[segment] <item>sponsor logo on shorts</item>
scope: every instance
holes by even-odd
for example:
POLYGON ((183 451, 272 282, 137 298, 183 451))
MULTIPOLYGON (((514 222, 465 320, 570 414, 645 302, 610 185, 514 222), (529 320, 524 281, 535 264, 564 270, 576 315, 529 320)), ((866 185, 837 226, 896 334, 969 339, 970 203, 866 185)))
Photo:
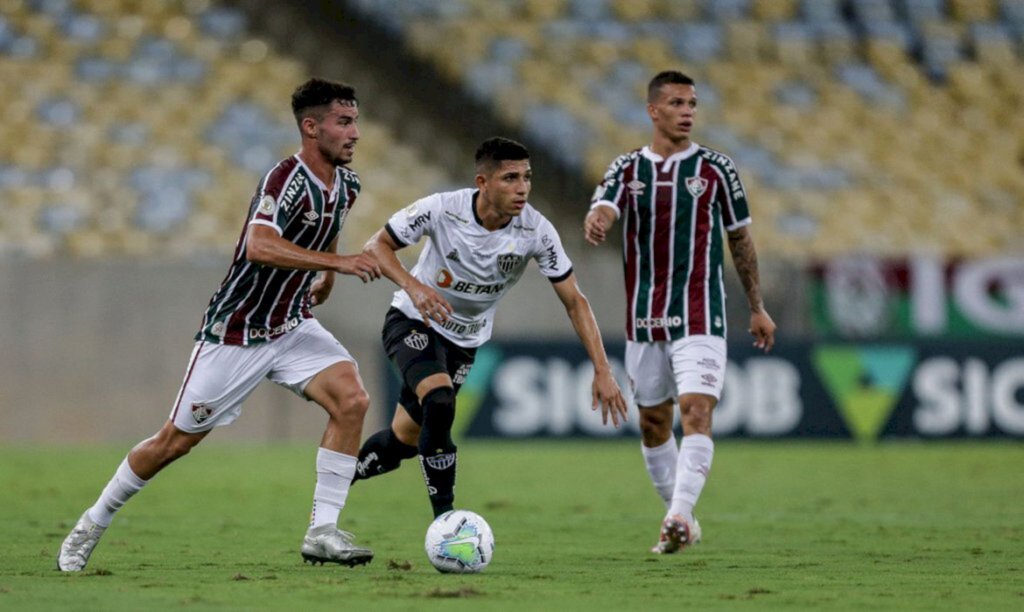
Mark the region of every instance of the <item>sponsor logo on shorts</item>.
POLYGON ((469 374, 471 366, 472 365, 468 363, 464 363, 459 366, 453 377, 453 383, 460 385, 464 384, 466 378, 469 374))
POLYGON ((424 333, 413 331, 404 338, 403 341, 406 345, 415 350, 421 351, 426 348, 428 341, 428 336, 424 333))
POLYGON ((709 369, 713 369, 717 370, 719 367, 718 361, 712 358, 705 357, 698 361, 696 365, 709 369))
POLYGON ((668 317, 636 318, 635 323, 636 328, 641 329, 658 328, 677 327, 682 325, 682 318, 679 316, 672 316, 668 317))
POLYGON ((302 320, 298 317, 294 317, 273 328, 250 328, 248 334, 249 339, 272 339, 290 331, 299 325, 302 320))
POLYGON ((202 402, 192 403, 191 411, 193 419, 197 425, 200 425, 209 419, 213 412, 213 408, 202 402))
POLYGON ((711 387, 715 387, 718 380, 714 375, 710 374, 702 374, 701 377, 702 381, 702 385, 711 387))
POLYGON ((450 318, 440 325, 441 327, 456 334, 466 336, 471 336, 477 334, 486 324, 486 320, 475 321, 475 322, 468 324, 459 323, 450 318))
POLYGON ((427 465, 436 470, 446 470, 455 465, 456 459, 455 453, 444 453, 439 455, 429 456, 424 458, 427 465))

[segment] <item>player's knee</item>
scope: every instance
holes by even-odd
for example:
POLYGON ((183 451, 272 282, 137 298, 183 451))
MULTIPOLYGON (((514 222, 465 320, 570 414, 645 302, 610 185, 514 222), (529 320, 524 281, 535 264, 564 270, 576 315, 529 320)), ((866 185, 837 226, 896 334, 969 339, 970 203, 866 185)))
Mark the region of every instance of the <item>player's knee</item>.
POLYGON ((348 422, 355 421, 362 422, 369 407, 370 401, 365 389, 358 389, 337 393, 332 395, 331 404, 327 408, 332 417, 338 420, 348 422))
POLYGON ((653 408, 648 409, 639 409, 639 425, 644 442, 647 446, 656 446, 666 442, 671 433, 672 423, 672 417, 671 413, 665 415, 664 411, 653 408))
POLYGON ((685 432, 698 432, 705 433, 710 430, 713 407, 713 402, 697 400, 685 403, 682 408, 682 420, 685 432))

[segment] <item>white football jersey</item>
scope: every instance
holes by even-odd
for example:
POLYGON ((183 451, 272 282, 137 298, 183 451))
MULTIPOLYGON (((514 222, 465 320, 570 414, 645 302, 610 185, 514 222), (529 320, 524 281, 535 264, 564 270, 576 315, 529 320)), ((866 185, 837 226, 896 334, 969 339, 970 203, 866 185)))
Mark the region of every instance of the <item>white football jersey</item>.
MULTIPOLYGON (((455 310, 444 324, 432 323, 432 328, 457 345, 469 348, 480 346, 490 338, 497 301, 519 280, 530 258, 536 260, 541 273, 554 283, 563 280, 572 273, 572 264, 564 250, 559 236, 553 225, 528 203, 520 215, 502 228, 491 232, 483 227, 474 208, 476 188, 429 195, 395 213, 384 228, 399 245, 412 245, 426 235, 429 239, 411 273, 417 279, 440 293, 455 310)), ((409 317, 418 320, 423 319, 406 292, 398 290, 391 303, 409 317)))

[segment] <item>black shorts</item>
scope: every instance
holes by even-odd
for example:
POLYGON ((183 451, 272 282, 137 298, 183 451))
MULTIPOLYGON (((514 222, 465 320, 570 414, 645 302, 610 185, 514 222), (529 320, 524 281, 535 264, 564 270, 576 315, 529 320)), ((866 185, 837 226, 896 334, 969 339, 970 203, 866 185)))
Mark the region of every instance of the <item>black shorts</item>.
POLYGON ((428 328, 423 322, 410 318, 393 306, 387 312, 382 333, 382 342, 387 355, 399 372, 403 384, 400 394, 399 402, 417 424, 422 424, 422 410, 415 389, 422 380, 434 374, 446 373, 451 377, 456 395, 467 377, 475 359, 476 348, 465 348, 457 345, 428 328))

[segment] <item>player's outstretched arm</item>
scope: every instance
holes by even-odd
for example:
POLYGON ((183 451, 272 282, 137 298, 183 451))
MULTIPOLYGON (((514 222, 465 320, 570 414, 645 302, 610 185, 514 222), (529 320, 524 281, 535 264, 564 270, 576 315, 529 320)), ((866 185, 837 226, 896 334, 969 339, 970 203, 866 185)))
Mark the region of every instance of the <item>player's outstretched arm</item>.
POLYGON ((607 425, 609 415, 615 428, 627 419, 627 406, 621 391, 612 374, 611 367, 604 349, 600 332, 588 300, 580 290, 574 274, 570 274, 567 278, 552 285, 556 293, 562 302, 577 334, 582 342, 595 368, 594 380, 592 384, 592 409, 596 410, 600 406, 602 413, 602 422, 607 425))
POLYGON ((453 311, 451 305, 434 289, 422 283, 406 270, 395 253, 404 246, 397 243, 385 229, 381 229, 370 238, 363 248, 363 253, 376 261, 382 274, 391 280, 408 294, 411 300, 420 312, 425 324, 429 327, 431 319, 442 324, 453 311))
POLYGON ((754 338, 754 346, 768 352, 774 344, 776 325, 767 312, 764 305, 760 290, 758 265, 756 252, 751 234, 748 227, 744 226, 728 233, 729 248, 739 277, 743 285, 751 312, 750 326, 749 331, 754 338))
POLYGON ((586 215, 584 223, 584 228, 585 240, 590 244, 596 246, 602 243, 606 238, 608 229, 612 227, 616 219, 614 209, 604 205, 595 207, 586 215))
POLYGON ((364 283, 380 278, 381 274, 379 267, 372 259, 362 254, 343 256, 333 252, 317 251, 303 248, 282 237, 270 226, 259 224, 251 224, 246 235, 246 256, 248 261, 277 268, 301 270, 328 270, 358 276, 364 283))

